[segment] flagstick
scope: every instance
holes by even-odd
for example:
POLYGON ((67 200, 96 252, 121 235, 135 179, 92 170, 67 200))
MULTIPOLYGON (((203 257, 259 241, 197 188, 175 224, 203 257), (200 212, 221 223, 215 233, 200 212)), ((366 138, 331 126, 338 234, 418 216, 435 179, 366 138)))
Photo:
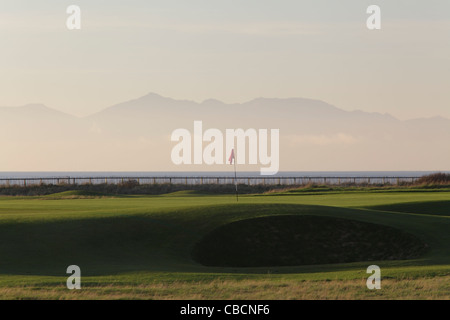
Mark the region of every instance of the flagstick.
POLYGON ((238 186, 237 182, 236 167, 236 155, 235 153, 234 163, 235 179, 236 196, 237 203, 238 201, 238 186))

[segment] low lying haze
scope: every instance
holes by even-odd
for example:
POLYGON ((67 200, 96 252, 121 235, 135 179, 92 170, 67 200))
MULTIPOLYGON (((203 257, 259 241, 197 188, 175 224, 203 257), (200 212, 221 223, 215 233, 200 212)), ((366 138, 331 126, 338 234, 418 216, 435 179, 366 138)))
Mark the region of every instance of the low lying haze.
MULTIPOLYGON (((184 171, 227 170, 226 166, 174 166, 170 157, 174 143, 169 140, 174 129, 185 128, 192 132, 195 119, 203 121, 204 128, 280 129, 280 170, 347 171, 450 170, 450 9, 449 0, 380 0, 375 3, 381 7, 381 30, 367 30, 367 8, 373 1, 359 0, 325 1, 279 0, 210 1, 202 0, 147 1, 141 0, 77 1, 55 0, 37 1, 1 0, 0 25, 0 93, 0 140, 2 151, 0 171, 143 171, 176 170, 184 171), (67 30, 67 7, 73 3, 81 7, 81 30, 67 30)), ((259 166, 241 166, 240 170, 259 171, 259 166)))
MULTIPOLYGON (((75 117, 49 108, 43 105, 27 105, 20 107, 0 107, 0 118, 3 124, 0 128, 0 142, 3 150, 0 159, 0 171, 198 171, 207 170, 224 171, 234 169, 229 164, 217 165, 173 165, 170 153, 177 143, 171 141, 171 135, 174 130, 182 128, 194 135, 194 121, 201 120, 203 124, 203 133, 209 128, 218 128, 223 134, 228 129, 280 129, 280 151, 279 162, 281 171, 407 171, 450 170, 450 120, 442 117, 425 118, 403 121, 387 114, 358 111, 345 111, 323 101, 298 98, 286 99, 257 98, 243 104, 226 104, 217 100, 210 100, 200 103, 184 100, 176 100, 151 93, 142 97, 112 106, 102 111, 83 118, 75 117)), ((260 171, 261 165, 239 165, 240 171, 260 171)), ((224 144, 223 154, 228 157, 229 151, 224 144)), ((205 141, 204 148, 210 143, 205 141)))

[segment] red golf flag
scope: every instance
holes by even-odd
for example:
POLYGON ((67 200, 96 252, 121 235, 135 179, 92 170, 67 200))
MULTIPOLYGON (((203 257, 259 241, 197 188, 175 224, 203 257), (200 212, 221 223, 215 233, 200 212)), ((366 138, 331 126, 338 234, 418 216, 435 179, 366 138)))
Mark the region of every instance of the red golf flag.
POLYGON ((231 154, 228 161, 230 162, 231 165, 232 163, 232 161, 235 160, 234 149, 232 149, 231 154))

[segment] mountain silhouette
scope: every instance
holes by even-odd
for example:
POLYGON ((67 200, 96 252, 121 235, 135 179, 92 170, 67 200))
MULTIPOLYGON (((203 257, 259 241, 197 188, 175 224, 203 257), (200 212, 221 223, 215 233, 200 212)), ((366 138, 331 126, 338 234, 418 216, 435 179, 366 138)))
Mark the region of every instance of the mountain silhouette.
MULTIPOLYGON (((198 102, 168 98, 154 93, 150 93, 139 98, 117 104, 89 116, 80 118, 47 107, 41 104, 31 104, 19 107, 0 107, 0 136, 5 156, 0 158, 0 171, 15 170, 85 170, 120 171, 145 170, 149 171, 166 170, 223 170, 223 167, 178 167, 171 164, 170 153, 175 143, 170 141, 171 132, 178 128, 186 128, 192 132, 194 120, 202 120, 204 129, 217 128, 221 130, 237 128, 248 129, 280 129, 280 160, 281 170, 433 170, 450 169, 450 120, 442 117, 424 118, 402 121, 388 114, 371 113, 358 110, 347 111, 320 100, 297 98, 280 99, 274 98, 257 98, 246 102, 229 104, 213 99, 198 102)), ((257 168, 245 166, 241 169, 257 170, 257 168)))

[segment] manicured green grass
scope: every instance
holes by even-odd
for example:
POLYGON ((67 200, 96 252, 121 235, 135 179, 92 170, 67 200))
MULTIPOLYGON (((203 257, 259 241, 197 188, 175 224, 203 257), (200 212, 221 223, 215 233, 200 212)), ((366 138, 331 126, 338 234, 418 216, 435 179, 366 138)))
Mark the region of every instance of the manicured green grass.
POLYGON ((426 214, 435 215, 450 216, 450 201, 434 201, 432 202, 428 201, 423 202, 419 202, 403 203, 384 205, 373 206, 368 208, 384 211, 400 212, 411 213, 426 214))
MULTIPOLYGON (((221 298, 216 292, 221 292, 223 298, 277 298, 276 292, 280 292, 279 298, 327 298, 326 292, 318 293, 294 290, 297 283, 307 281, 309 287, 319 288, 313 282, 331 280, 337 287, 330 288, 330 298, 338 298, 338 284, 361 288, 356 291, 361 298, 380 298, 365 288, 366 269, 369 264, 378 264, 382 270, 382 278, 392 282, 387 298, 409 298, 408 289, 395 291, 394 283, 410 282, 411 286, 427 279, 448 280, 450 275, 450 217, 446 214, 450 195, 449 191, 419 192, 390 192, 334 192, 330 193, 257 196, 242 196, 237 204, 234 196, 197 195, 191 192, 160 196, 94 197, 90 199, 26 198, 0 197, 0 298, 178 298, 182 297, 205 298, 221 298), (430 249, 425 255, 413 260, 397 260, 297 266, 237 268, 231 267, 206 267, 194 261, 191 255, 192 249, 207 234, 224 225, 241 220, 282 215, 332 217, 388 226, 413 235, 429 245, 430 249), (82 267, 82 293, 70 293, 65 289, 66 267, 74 264, 82 267), (293 290, 269 290, 280 285, 293 290), (222 283, 228 284, 219 290, 211 290, 222 283), (258 294, 264 287, 268 288, 266 294, 258 294)), ((430 281, 427 288, 414 297, 427 298, 431 287, 435 288, 433 297, 448 297, 448 286, 440 286, 438 281, 430 281)), ((352 294, 341 297, 355 298, 352 294)))

